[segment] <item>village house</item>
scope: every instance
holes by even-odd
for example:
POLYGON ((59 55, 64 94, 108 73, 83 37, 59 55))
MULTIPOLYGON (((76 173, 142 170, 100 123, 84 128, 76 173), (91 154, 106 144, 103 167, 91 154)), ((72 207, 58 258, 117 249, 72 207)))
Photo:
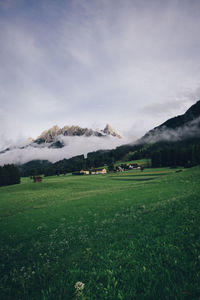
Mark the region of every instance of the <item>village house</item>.
POLYGON ((83 170, 83 169, 79 171, 73 172, 72 175, 87 175, 92 174, 90 175, 102 174, 106 174, 107 172, 106 168, 101 168, 103 169, 94 169, 90 171, 88 170, 83 170))
POLYGON ((80 173, 85 175, 89 175, 89 171, 87 170, 81 170, 80 173))
POLYGON ((95 169, 91 171, 92 176, 93 175, 100 174, 106 174, 107 172, 106 168, 102 168, 104 169, 95 169))
POLYGON ((141 169, 139 168, 141 167, 136 164, 131 164, 127 167, 130 169, 141 169))

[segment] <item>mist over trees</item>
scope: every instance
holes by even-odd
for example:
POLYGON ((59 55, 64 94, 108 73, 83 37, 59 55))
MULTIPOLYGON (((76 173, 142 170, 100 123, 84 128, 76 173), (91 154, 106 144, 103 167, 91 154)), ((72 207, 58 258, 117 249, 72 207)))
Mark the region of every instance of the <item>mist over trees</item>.
MULTIPOLYGON (((122 162, 143 159, 144 158, 151 159, 152 167, 173 167, 178 166, 191 167, 200 164, 200 101, 198 101, 188 109, 185 114, 169 119, 164 123, 150 131, 134 144, 129 144, 123 145, 111 150, 100 150, 87 153, 87 157, 85 158, 82 144, 75 144, 83 154, 72 157, 69 159, 63 159, 52 164, 48 161, 32 161, 20 167, 21 174, 24 176, 44 174, 46 176, 64 174, 79 171, 82 169, 90 169, 100 167, 107 165, 108 169, 112 169, 115 162, 120 161, 122 162)), ((109 146, 108 149, 112 149, 109 146)))
POLYGON ((161 142, 149 144, 131 145, 124 145, 112 150, 101 150, 88 153, 86 159, 83 154, 67 159, 63 159, 53 164, 47 161, 33 161, 21 166, 20 171, 22 176, 30 176, 44 174, 45 176, 49 176, 70 173, 78 171, 82 169, 89 169, 101 167, 107 165, 109 170, 110 168, 116 161, 130 161, 142 159, 144 158, 151 159, 152 163, 152 167, 173 167, 177 166, 190 167, 200 164, 200 139, 190 139, 185 141, 173 142, 161 142))

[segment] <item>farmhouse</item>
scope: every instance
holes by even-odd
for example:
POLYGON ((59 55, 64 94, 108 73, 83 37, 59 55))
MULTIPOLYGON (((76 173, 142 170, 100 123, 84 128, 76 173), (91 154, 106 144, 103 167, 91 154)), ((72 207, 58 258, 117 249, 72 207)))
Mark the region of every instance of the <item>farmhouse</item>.
POLYGON ((35 183, 38 182, 42 182, 42 176, 33 176, 33 180, 35 183))
POLYGON ((87 170, 82 170, 79 172, 85 175, 89 175, 89 171, 87 170))
POLYGON ((140 165, 139 167, 138 164, 131 164, 127 167, 130 169, 140 169, 140 165))
POLYGON ((104 169, 95 169, 91 171, 92 176, 93 175, 100 174, 106 174, 107 172, 106 168, 102 168, 104 169))

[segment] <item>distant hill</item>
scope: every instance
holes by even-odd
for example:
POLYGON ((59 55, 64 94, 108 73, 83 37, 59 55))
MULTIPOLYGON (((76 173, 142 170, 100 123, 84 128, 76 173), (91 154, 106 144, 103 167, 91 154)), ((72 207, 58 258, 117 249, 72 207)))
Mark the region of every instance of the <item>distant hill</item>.
POLYGON ((137 142, 142 144, 149 143, 153 143, 161 141, 181 141, 192 138, 199 138, 200 136, 200 100, 193 105, 182 115, 177 116, 170 119, 158 126, 151 130, 141 138, 141 139, 137 142))

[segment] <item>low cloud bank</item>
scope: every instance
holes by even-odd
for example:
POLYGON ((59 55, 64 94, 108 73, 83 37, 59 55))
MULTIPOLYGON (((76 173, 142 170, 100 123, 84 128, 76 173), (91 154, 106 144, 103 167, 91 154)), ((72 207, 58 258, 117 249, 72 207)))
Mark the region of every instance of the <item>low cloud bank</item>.
POLYGON ((8 164, 12 163, 17 164, 23 164, 29 161, 34 160, 48 160, 53 163, 57 161, 61 160, 65 158, 67 159, 74 156, 84 154, 85 156, 90 152, 100 150, 109 149, 113 149, 122 144, 128 143, 131 141, 126 138, 120 139, 111 136, 107 137, 97 137, 93 136, 89 137, 81 136, 75 136, 71 137, 71 136, 66 137, 63 136, 58 139, 63 142, 64 146, 63 148, 56 149, 45 147, 41 145, 35 145, 37 144, 26 146, 24 149, 14 148, 4 153, 0 154, 0 165, 8 164))
POLYGON ((6 136, 5 135, 1 135, 0 138, 0 151, 4 151, 4 150, 9 148, 10 149, 24 147, 28 145, 29 143, 30 145, 30 140, 24 137, 22 137, 20 136, 15 139, 16 140, 10 139, 6 136))
POLYGON ((52 143, 39 145, 35 143, 27 144, 27 140, 23 139, 19 140, 14 143, 9 143, 12 144, 12 148, 10 150, 0 154, 0 165, 9 164, 11 163, 20 165, 32 160, 48 160, 53 163, 60 160, 70 158, 74 156, 84 154, 86 157, 87 153, 99 150, 106 150, 113 149, 123 144, 153 143, 161 141, 169 141, 173 142, 183 140, 189 138, 200 138, 200 117, 183 126, 173 129, 162 126, 154 129, 150 131, 142 138, 133 143, 133 137, 119 139, 111 136, 101 137, 92 136, 88 137, 84 136, 60 136, 56 139, 64 145, 63 148, 48 148, 52 143), (19 147, 25 147, 22 149, 19 147))
POLYGON ((147 133, 143 138, 139 140, 139 142, 148 143, 153 143, 161 141, 169 141, 173 142, 182 140, 190 138, 196 138, 200 137, 200 117, 186 124, 186 125, 174 129, 168 128, 165 126, 159 127, 152 130, 147 133))

